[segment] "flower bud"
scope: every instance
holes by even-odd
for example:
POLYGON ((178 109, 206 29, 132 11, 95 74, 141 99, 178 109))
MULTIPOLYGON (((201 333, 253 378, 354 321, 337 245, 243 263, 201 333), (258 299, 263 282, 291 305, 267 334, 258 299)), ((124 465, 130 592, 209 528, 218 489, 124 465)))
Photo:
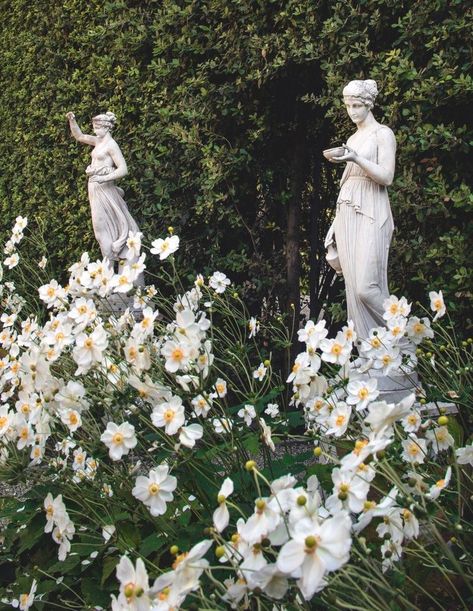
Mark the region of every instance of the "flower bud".
POLYGON ((444 426, 448 424, 449 420, 447 416, 443 415, 439 417, 437 421, 440 426, 444 426))
POLYGON ((265 359, 267 360, 264 360, 264 365, 265 367, 269 367, 271 365, 271 361, 269 359, 265 359))
POLYGON ((176 545, 172 545, 169 550, 172 555, 177 555, 179 551, 179 547, 176 545))
POLYGON ((225 549, 224 546, 217 546, 215 550, 215 556, 219 559, 223 557, 225 553, 225 549))
POLYGON ((315 447, 313 451, 314 456, 319 457, 320 457, 322 453, 322 449, 319 447, 315 447))
POLYGON ((266 505, 266 503, 263 498, 262 500, 261 498, 257 500, 255 504, 257 509, 261 511, 265 509, 266 505))
POLYGON ((256 462, 253 460, 248 460, 245 464, 245 469, 248 471, 253 471, 256 467, 256 462))

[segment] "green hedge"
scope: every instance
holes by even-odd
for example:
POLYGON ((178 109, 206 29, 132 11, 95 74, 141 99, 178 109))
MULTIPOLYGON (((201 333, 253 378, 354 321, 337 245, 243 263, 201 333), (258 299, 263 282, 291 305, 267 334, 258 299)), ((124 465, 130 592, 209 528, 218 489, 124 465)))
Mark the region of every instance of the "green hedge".
POLYGON ((336 200, 338 171, 322 160, 321 149, 344 140, 353 129, 340 102, 341 87, 349 79, 369 76, 377 80, 381 91, 375 116, 395 129, 399 147, 397 176, 390 193, 397 229, 393 245, 390 270, 391 288, 417 300, 429 289, 443 289, 451 309, 466 329, 472 325, 467 311, 472 288, 468 246, 473 236, 471 178, 472 113, 471 42, 472 13, 462 1, 335 0, 315 3, 311 0, 163 0, 124 1, 70 0, 61 2, 10 0, 0 28, 0 190, 4 235, 17 214, 46 220, 48 252, 57 271, 76 259, 85 248, 98 255, 90 223, 84 171, 90 151, 70 138, 64 115, 72 109, 85 129, 93 115, 111 109, 120 119, 115 135, 129 164, 130 174, 123 182, 129 206, 149 240, 162 235, 171 224, 184 241, 186 269, 190 272, 220 269, 242 284, 256 305, 263 294, 297 302, 300 275, 302 289, 311 293, 314 316, 328 296, 335 298, 340 285, 332 286, 324 264, 322 242, 336 200))

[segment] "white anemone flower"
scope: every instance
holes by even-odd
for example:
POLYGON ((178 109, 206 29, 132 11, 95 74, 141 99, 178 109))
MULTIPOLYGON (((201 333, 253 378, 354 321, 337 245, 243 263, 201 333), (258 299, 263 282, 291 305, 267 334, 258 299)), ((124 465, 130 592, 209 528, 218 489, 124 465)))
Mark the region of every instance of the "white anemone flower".
POLYGON ((418 438, 415 434, 410 434, 408 438, 402 442, 403 451, 401 457, 405 462, 409 462, 414 464, 423 464, 427 455, 427 443, 425 439, 418 438))
POLYGON ((165 260, 169 256, 178 250, 179 246, 179 236, 174 235, 164 238, 166 239, 159 238, 151 243, 150 253, 159 255, 160 260, 165 260))
POLYGON ((390 297, 383 302, 383 307, 385 311, 382 317, 387 321, 400 317, 406 317, 409 315, 411 308, 411 304, 408 303, 405 297, 398 299, 395 295, 391 295, 390 297))
POLYGON ((255 317, 251 317, 248 323, 249 336, 249 340, 250 339, 255 336, 258 332, 260 327, 259 323, 255 317))
POLYGON ((228 509, 226 505, 226 499, 234 492, 234 486, 233 482, 230 478, 226 478, 223 483, 217 496, 217 500, 220 506, 213 512, 213 522, 215 527, 218 532, 221 532, 228 526, 230 517, 228 509))
POLYGON ((469 464, 473 466, 473 443, 469 445, 461 448, 458 448, 455 452, 458 464, 469 464))
POLYGON ((348 383, 347 388, 348 395, 346 401, 350 405, 355 405, 357 411, 365 409, 368 405, 378 397, 379 393, 377 389, 377 382, 376 378, 370 378, 372 379, 360 380, 356 379, 348 383))
POLYGON ((157 468, 150 470, 148 477, 144 476, 138 476, 135 482, 135 485, 132 491, 133 496, 143 502, 149 509, 151 515, 156 516, 165 514, 167 507, 167 503, 171 502, 174 498, 172 493, 177 487, 177 478, 169 474, 169 466, 165 464, 161 464, 157 468))
POLYGON ((340 512, 335 516, 320 523, 310 519, 303 519, 293 527, 292 538, 281 548, 277 561, 277 567, 285 574, 293 575, 298 577, 297 583, 305 600, 310 600, 316 591, 322 588, 326 574, 339 569, 348 561, 352 541, 350 535, 351 521, 345 512, 340 512))
POLYGON ((450 481, 451 477, 451 473, 452 471, 450 465, 447 469, 445 477, 437 481, 430 489, 426 496, 431 500, 434 500, 438 498, 443 489, 447 487, 450 481))
POLYGON ((3 264, 10 269, 12 269, 17 265, 19 261, 19 257, 18 253, 14 252, 14 253, 4 259, 3 264))
POLYGON ((452 446, 454 445, 454 438, 449 432, 447 426, 441 426, 436 428, 428 430, 426 433, 426 438, 431 442, 432 446, 432 451, 436 454, 440 451, 448 450, 452 446))
POLYGON ((257 369, 253 372, 253 378, 256 379, 261 382, 264 378, 267 372, 267 369, 262 362, 260 364, 257 369))
POLYGON ((436 292, 432 291, 429 292, 430 304, 431 309, 435 314, 433 321, 444 316, 446 312, 446 308, 443 297, 442 291, 436 292))
POLYGON ((222 417, 220 418, 214 418, 212 422, 214 429, 217 434, 225 434, 230 432, 233 427, 233 423, 231 419, 222 417))
POLYGON ((203 428, 200 424, 195 423, 182 427, 179 432, 179 442, 186 447, 191 448, 195 446, 197 440, 201 439, 203 436, 203 428))
POLYGON ((331 411, 327 421, 327 429, 325 432, 326 435, 333 435, 336 437, 341 437, 346 431, 351 418, 352 408, 343 401, 339 401, 334 409, 331 411))
POLYGON ((389 431, 394 423, 395 422, 403 418, 410 412, 415 400, 415 395, 412 393, 396 404, 389 404, 384 401, 374 402, 369 405, 369 413, 364 422, 369 425, 374 432, 379 432, 386 427, 389 431))
POLYGON ((106 430, 102 434, 100 438, 103 443, 109 448, 109 455, 112 460, 116 461, 121 459, 123 455, 127 455, 137 444, 137 440, 134 426, 127 422, 118 425, 112 422, 108 422, 106 430))
POLYGON ((430 339, 434 337, 434 333, 431 328, 429 319, 425 317, 421 319, 415 316, 409 318, 406 328, 407 334, 409 338, 413 343, 417 345, 421 343, 425 338, 430 338, 430 339))
POLYGON ((216 271, 209 279, 209 286, 214 289, 217 294, 221 294, 225 292, 226 289, 231 283, 230 279, 223 273, 216 271))
POLYGON ((239 410, 237 415, 242 418, 247 426, 250 426, 253 420, 256 416, 256 412, 254 406, 248 404, 239 410))
POLYGON ((352 348, 352 343, 348 342, 343 332, 339 331, 335 339, 324 339, 320 341, 320 348, 322 352, 321 359, 327 362, 342 365, 344 365, 350 357, 352 348))
POLYGON ((165 359, 165 367, 168 372, 173 373, 181 369, 185 369, 188 365, 190 361, 190 349, 187 343, 181 342, 177 342, 173 340, 168 340, 161 349, 161 352, 165 359))
POLYGON ((328 331, 325 327, 325 320, 322 320, 315 324, 312 320, 308 320, 304 327, 298 331, 298 340, 302 342, 315 349, 319 348, 320 341, 328 336, 328 331))
POLYGON ((139 557, 136 562, 136 568, 127 556, 122 556, 116 568, 116 574, 117 578, 120 582, 120 593, 118 599, 118 603, 123 607, 118 607, 131 611, 148 611, 150 604, 148 596, 149 584, 149 578, 143 560, 139 557))
POLYGON ((421 424, 421 417, 419 413, 415 410, 413 410, 404 417, 401 421, 401 423, 405 431, 409 433, 416 433, 419 428, 421 424))
POLYGON ((185 419, 185 412, 182 400, 179 396, 173 395, 168 401, 161 403, 154 407, 151 416, 151 420, 156 427, 164 427, 166 434, 173 435, 184 425, 185 419))
POLYGON ((30 589, 29 593, 24 593, 20 594, 19 599, 14 599, 11 604, 13 608, 18 608, 22 611, 27 611, 33 606, 35 597, 35 593, 37 588, 37 583, 36 579, 33 579, 30 589))

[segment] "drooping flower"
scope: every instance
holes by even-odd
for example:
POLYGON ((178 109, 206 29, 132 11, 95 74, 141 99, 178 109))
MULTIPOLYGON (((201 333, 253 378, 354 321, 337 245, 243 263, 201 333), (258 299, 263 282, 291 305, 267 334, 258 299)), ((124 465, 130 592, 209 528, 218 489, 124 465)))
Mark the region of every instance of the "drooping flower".
POLYGON ((451 473, 452 471, 450 465, 447 469, 445 477, 437 481, 430 489, 426 496, 431 500, 437 499, 442 491, 447 487, 450 481, 451 477, 451 473))
POLYGON ((276 564, 283 573, 298 577, 297 583, 305 600, 310 600, 316 591, 322 588, 325 575, 340 568, 348 561, 351 544, 351 521, 345 512, 341 512, 321 523, 317 521, 306 518, 295 524, 292 530, 292 539, 282 546, 276 564))
POLYGON ((112 460, 116 461, 121 459, 123 455, 127 455, 137 444, 137 440, 134 426, 127 422, 118 425, 112 422, 108 422, 106 430, 102 434, 100 438, 103 443, 109 448, 109 455, 112 460))
POLYGON ((473 466, 473 443, 469 445, 461 448, 456 449, 456 455, 458 464, 469 464, 473 466))
POLYGON ((172 492, 177 488, 177 478, 169 474, 169 466, 164 463, 153 469, 150 470, 148 477, 144 476, 138 476, 135 482, 135 485, 132 491, 133 496, 143 502, 149 508, 151 515, 155 516, 162 515, 166 512, 167 504, 174 499, 172 492))
POLYGON ((179 432, 179 442, 186 447, 191 448, 195 446, 196 441, 202 438, 203 434, 203 428, 199 423, 193 423, 188 425, 181 428, 179 432))
POLYGON ((249 334, 249 338, 255 337, 255 336, 258 332, 260 327, 259 323, 255 317, 251 317, 248 323, 248 328, 250 332, 249 334))
POLYGON ((443 297, 442 291, 437 292, 431 291, 429 294, 431 311, 435 312, 434 321, 444 316, 446 312, 446 308, 443 297))
POLYGON ((228 509, 226 505, 226 499, 234 492, 234 486, 233 482, 230 478, 226 478, 223 483, 217 496, 217 500, 220 506, 213 512, 213 522, 215 527, 218 532, 222 532, 228 525, 230 517, 228 509))
POLYGON ((440 451, 448 450, 454 443, 454 438, 449 432, 447 426, 441 426, 433 429, 429 429, 426 433, 426 438, 431 442, 433 451, 436 455, 440 451))
POLYGON ((18 608, 22 611, 27 611, 32 607, 34 603, 35 595, 37 588, 37 583, 36 579, 33 579, 30 589, 29 593, 22 593, 19 597, 19 599, 15 599, 12 601, 12 605, 14 608, 18 608))
POLYGON ((136 562, 136 568, 127 556, 122 556, 117 566, 116 571, 117 578, 120 582, 120 593, 117 601, 121 608, 131 611, 148 611, 150 604, 148 596, 149 584, 149 578, 143 560, 139 557, 136 562))

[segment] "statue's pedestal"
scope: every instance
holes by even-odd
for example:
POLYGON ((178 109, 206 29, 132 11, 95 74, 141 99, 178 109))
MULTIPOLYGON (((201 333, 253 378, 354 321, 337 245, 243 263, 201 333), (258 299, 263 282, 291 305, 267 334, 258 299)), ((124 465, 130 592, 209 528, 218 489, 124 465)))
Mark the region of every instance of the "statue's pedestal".
POLYGON ((133 305, 134 303, 134 297, 125 294, 115 293, 105 298, 100 299, 99 305, 98 309, 101 315, 111 316, 118 318, 124 314, 128 308, 130 312, 137 321, 142 320, 142 313, 141 309, 134 309, 133 305))
POLYGON ((375 370, 371 369, 365 374, 370 378, 375 378, 377 381, 377 388, 380 392, 377 401, 385 401, 389 403, 397 403, 412 393, 416 392, 420 385, 417 373, 413 371, 409 373, 405 373, 398 371, 388 376, 384 375, 381 370, 375 370))

